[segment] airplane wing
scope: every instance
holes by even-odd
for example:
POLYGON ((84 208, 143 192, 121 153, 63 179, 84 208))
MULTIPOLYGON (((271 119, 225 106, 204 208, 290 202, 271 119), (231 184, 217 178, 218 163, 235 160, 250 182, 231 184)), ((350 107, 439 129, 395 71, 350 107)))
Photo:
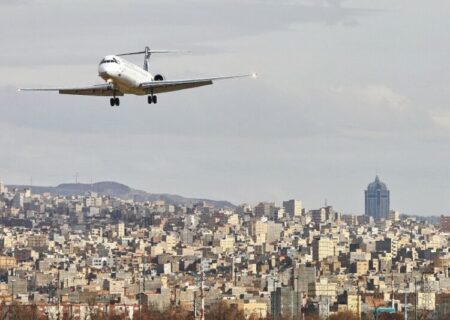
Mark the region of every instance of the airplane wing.
POLYGON ((105 84, 94 85, 86 87, 66 88, 33 88, 19 89, 19 91, 57 91, 61 94, 79 95, 94 96, 123 96, 123 93, 117 90, 113 90, 113 85, 105 83, 105 84))
POLYGON ((250 76, 255 77, 255 74, 250 74, 246 75, 241 75, 220 77, 197 79, 175 80, 168 80, 145 82, 139 86, 145 90, 147 94, 156 94, 175 91, 193 88, 213 84, 214 81, 221 80, 239 78, 248 77, 250 76))

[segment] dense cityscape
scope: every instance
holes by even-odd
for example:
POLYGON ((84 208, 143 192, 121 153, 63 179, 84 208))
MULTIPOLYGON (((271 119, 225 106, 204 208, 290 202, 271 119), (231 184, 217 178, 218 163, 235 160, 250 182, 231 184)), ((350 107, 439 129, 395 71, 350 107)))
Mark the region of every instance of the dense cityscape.
POLYGON ((80 195, 35 194, 32 188, 13 188, 0 183, 0 293, 2 319, 29 319, 24 316, 16 316, 20 306, 34 309, 32 319, 101 319, 100 314, 114 314, 122 319, 144 319, 149 309, 160 314, 172 309, 187 319, 213 319, 218 307, 234 312, 234 319, 331 319, 340 315, 345 319, 444 319, 450 318, 450 256, 448 242, 450 235, 450 218, 443 216, 439 226, 415 217, 402 215, 390 207, 390 191, 377 176, 361 195, 365 202, 365 213, 361 215, 341 214, 328 205, 317 209, 304 209, 301 200, 287 200, 279 204, 264 202, 252 206, 245 204, 234 207, 215 207, 206 201, 179 205, 162 200, 146 201, 123 199, 93 192, 80 195))

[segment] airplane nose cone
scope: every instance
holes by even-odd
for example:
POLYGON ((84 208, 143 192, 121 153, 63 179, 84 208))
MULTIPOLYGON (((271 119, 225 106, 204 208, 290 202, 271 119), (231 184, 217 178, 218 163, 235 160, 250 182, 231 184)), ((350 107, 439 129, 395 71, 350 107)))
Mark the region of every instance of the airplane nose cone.
POLYGON ((99 76, 103 77, 108 76, 108 72, 104 65, 100 65, 98 69, 99 76))
POLYGON ((117 77, 120 72, 119 68, 115 67, 117 66, 109 65, 100 65, 98 70, 99 76, 106 80, 106 79, 110 79, 112 77, 117 77))

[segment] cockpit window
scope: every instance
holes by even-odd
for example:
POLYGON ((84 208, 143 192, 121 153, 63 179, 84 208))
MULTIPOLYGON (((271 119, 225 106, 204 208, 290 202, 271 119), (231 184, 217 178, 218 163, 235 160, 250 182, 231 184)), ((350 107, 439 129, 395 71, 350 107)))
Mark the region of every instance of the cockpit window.
POLYGON ((111 58, 113 59, 103 59, 100 63, 100 64, 109 63, 117 63, 117 64, 119 63, 116 58, 111 58))

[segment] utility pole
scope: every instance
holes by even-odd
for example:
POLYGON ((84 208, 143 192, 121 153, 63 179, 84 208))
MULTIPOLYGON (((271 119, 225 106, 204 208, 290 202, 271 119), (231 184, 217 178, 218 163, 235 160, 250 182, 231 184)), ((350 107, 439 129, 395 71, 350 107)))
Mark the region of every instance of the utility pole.
POLYGON ((415 320, 417 320, 417 305, 418 301, 417 290, 417 280, 418 279, 414 278, 415 288, 415 301, 414 305, 415 309, 415 320))
POLYGON ((196 303, 197 303, 196 301, 197 291, 194 291, 193 300, 193 311, 194 319, 197 319, 197 310, 196 303))
MULTIPOLYGON (((55 293, 57 300, 57 319, 59 320, 61 315, 60 308, 60 295, 58 295, 58 292, 60 288, 60 283, 61 279, 60 274, 60 270, 58 269, 57 281, 55 293)), ((65 265, 62 266, 65 267, 65 265)))
POLYGON ((140 306, 139 311, 139 320, 143 319, 142 318, 142 295, 144 291, 145 293, 145 270, 147 259, 146 259, 147 257, 144 250, 144 253, 141 277, 142 277, 142 291, 141 288, 141 282, 139 285, 139 289, 140 293, 139 298, 139 302, 140 306))
POLYGON ((327 313, 327 320, 329 319, 330 307, 330 303, 329 296, 326 297, 327 313))
POLYGON ((360 319, 361 317, 361 301, 360 292, 359 283, 357 280, 356 284, 357 288, 357 306, 358 306, 357 310, 358 314, 357 318, 360 319))
POLYGON ((142 318, 141 315, 142 317, 141 310, 141 281, 139 278, 138 282, 138 286, 139 288, 138 292, 139 296, 138 303, 138 314, 139 320, 143 319, 142 318))
POLYGON ((405 289, 404 298, 404 320, 408 320, 407 305, 407 293, 405 289))
POLYGON ((394 308, 394 287, 393 270, 391 273, 391 283, 392 299, 391 306, 393 310, 394 308))
POLYGON ((274 320, 276 320, 275 308, 276 300, 276 285, 277 281, 274 277, 273 280, 273 286, 272 303, 272 315, 274 320))
POLYGON ((15 302, 15 298, 14 289, 15 279, 13 279, 12 282, 12 299, 11 303, 13 308, 12 309, 13 314, 14 318, 15 320, 16 318, 16 313, 15 309, 16 307, 14 303, 15 302))
POLYGON ((201 320, 205 320, 205 309, 204 292, 204 277, 203 262, 201 265, 201 320))
POLYGON ((232 277, 233 285, 236 286, 236 277, 235 262, 235 257, 233 254, 232 261, 232 277))
POLYGON ((15 295, 14 288, 15 290, 14 285, 16 280, 14 279, 12 280, 11 281, 12 286, 11 299, 13 303, 15 299, 15 295))
POLYGON ((299 290, 298 279, 298 275, 293 279, 295 280, 294 287, 294 288, 296 287, 296 319, 299 320, 299 310, 301 307, 301 302, 299 307, 299 290), (296 282, 296 286, 295 284, 296 282))
MULTIPOLYGON (((143 272, 144 266, 142 266, 142 271, 138 273, 141 277, 139 279, 139 285, 138 289, 139 294, 138 307, 139 316, 139 320, 142 320, 142 291, 141 289, 143 272)), ((139 269, 138 271, 140 271, 139 269)))
POLYGON ((293 295, 293 290, 290 291, 290 295, 291 311, 291 317, 293 317, 294 313, 294 308, 293 310, 294 306, 293 295))
POLYGON ((375 313, 375 319, 378 320, 378 308, 377 304, 375 300, 376 298, 376 297, 374 292, 373 298, 373 302, 375 313))
POLYGON ((300 294, 300 305, 301 319, 304 320, 305 317, 305 313, 303 309, 303 298, 305 297, 307 302, 308 297, 307 299, 307 292, 305 295, 303 291, 301 291, 300 294))

